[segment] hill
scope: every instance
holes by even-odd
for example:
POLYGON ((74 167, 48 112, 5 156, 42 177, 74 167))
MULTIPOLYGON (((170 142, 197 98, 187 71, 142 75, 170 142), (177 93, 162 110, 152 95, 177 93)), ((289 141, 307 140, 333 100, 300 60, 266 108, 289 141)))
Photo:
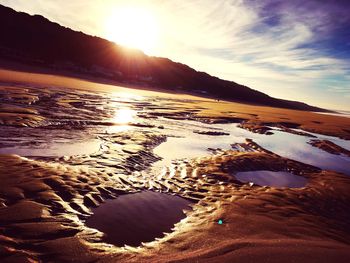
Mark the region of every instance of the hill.
POLYGON ((197 71, 184 64, 174 62, 166 58, 147 56, 142 51, 128 49, 101 38, 78 32, 55 23, 39 15, 32 16, 22 12, 17 12, 10 8, 0 5, 0 58, 8 59, 12 61, 59 70, 65 70, 89 76, 96 76, 121 82, 163 88, 167 90, 206 96, 245 103, 294 109, 314 111, 326 111, 326 110, 299 102, 277 99, 243 85, 238 84, 232 81, 223 80, 203 72, 197 71))

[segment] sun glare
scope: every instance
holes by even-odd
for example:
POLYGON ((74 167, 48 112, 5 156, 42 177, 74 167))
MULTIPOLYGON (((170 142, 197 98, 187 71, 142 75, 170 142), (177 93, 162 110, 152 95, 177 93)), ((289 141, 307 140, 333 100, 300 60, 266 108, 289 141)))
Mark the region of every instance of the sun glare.
POLYGON ((127 124, 133 121, 135 117, 136 113, 135 111, 127 108, 123 109, 121 109, 117 110, 113 118, 113 122, 117 124, 127 124))
POLYGON ((146 53, 152 53, 156 47, 158 38, 158 26, 154 14, 149 10, 145 8, 137 7, 122 7, 112 11, 110 17, 106 21, 106 30, 107 38, 117 43, 128 47, 140 49, 146 53))

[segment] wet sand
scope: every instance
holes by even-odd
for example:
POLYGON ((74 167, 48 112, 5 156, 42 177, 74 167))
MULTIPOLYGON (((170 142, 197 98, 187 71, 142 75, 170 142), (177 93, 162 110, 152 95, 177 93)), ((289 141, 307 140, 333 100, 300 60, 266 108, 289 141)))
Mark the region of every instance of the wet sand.
MULTIPOLYGON (((297 127, 306 131, 350 139, 350 119, 346 117, 334 116, 310 112, 285 109, 261 106, 257 106, 237 103, 213 100, 196 96, 176 94, 176 98, 183 100, 181 104, 186 109, 193 109, 198 110, 196 115, 204 120, 213 119, 217 122, 230 122, 246 120, 251 124, 261 126, 272 123, 279 124, 286 127, 297 127), (200 105, 193 105, 192 100, 201 100, 200 105)), ((37 73, 30 73, 4 69, 0 69, 0 81, 8 83, 28 83, 46 87, 51 86, 79 89, 80 90, 112 92, 122 92, 140 95, 151 95, 163 97, 169 97, 169 94, 161 91, 135 90, 118 86, 98 83, 98 80, 92 82, 76 78, 37 73)), ((156 114, 159 116, 169 113, 168 108, 160 108, 156 114)), ((169 109, 172 114, 176 115, 176 112, 169 109)), ((171 97, 175 96, 172 93, 171 97)))
MULTIPOLYGON (((240 123, 242 129, 267 137, 269 132, 314 139, 315 133, 350 139, 350 119, 341 117, 227 102, 221 102, 185 95, 170 95, 145 91, 132 91, 80 80, 21 73, 1 76, 0 149, 22 150, 23 156, 0 154, 0 258, 3 262, 181 262, 347 262, 350 257, 350 213, 348 206, 350 199, 350 177, 346 174, 323 170, 315 165, 305 164, 274 153, 275 148, 265 149, 253 140, 232 141, 233 149, 213 149, 202 156, 194 157, 199 150, 193 151, 192 157, 161 163, 167 167, 158 173, 153 168, 161 158, 155 154, 158 145, 167 145, 167 152, 175 150, 163 141, 169 140, 192 122, 193 127, 188 134, 218 141, 228 139, 231 132, 214 128, 213 123, 240 123), (106 243, 102 232, 85 225, 96 209, 116 200, 145 190, 157 193, 170 194, 192 203, 192 209, 171 223, 175 227, 163 236, 139 246, 116 246, 106 243), (283 172, 303 178, 303 183, 294 188, 265 186, 238 180, 238 174, 251 171, 283 172), (54 153, 40 151, 54 145, 81 143, 89 145, 90 140, 100 140, 100 147, 86 147, 85 154, 58 146, 54 153), (121 108, 125 114, 119 115, 121 108)), ((347 143, 343 139, 344 148, 334 138, 334 142, 310 147, 344 159, 347 143)))

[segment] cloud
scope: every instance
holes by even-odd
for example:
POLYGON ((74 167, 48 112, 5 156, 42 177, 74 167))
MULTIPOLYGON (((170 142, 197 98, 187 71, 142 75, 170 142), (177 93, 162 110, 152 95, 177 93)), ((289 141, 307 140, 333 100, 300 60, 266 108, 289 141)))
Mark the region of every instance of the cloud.
POLYGON ((304 101, 312 104, 329 107, 350 108, 349 103, 341 89, 347 90, 350 72, 350 1, 342 0, 296 0, 292 1, 278 0, 181 0, 173 1, 151 0, 107 0, 100 3, 90 0, 62 1, 46 0, 0 0, 1 3, 32 13, 39 13, 64 25, 96 35, 104 36, 104 20, 114 9, 126 4, 147 6, 152 11, 160 26, 161 33, 157 51, 152 55, 163 56, 187 64, 199 70, 243 84, 262 91, 274 96, 304 101))
MULTIPOLYGON (((181 20, 187 31, 177 31, 173 38, 184 40, 181 47, 181 41, 172 53, 172 57, 179 61, 184 61, 192 66, 255 88, 274 96, 296 99, 306 98, 308 103, 325 104, 326 99, 332 91, 324 86, 330 79, 339 78, 338 85, 344 86, 347 81, 341 77, 350 73, 350 61, 338 51, 342 49, 350 53, 350 48, 337 46, 333 43, 341 42, 342 37, 336 34, 349 26, 350 20, 345 8, 331 1, 268 1, 246 1, 216 1, 214 6, 208 1, 201 1, 201 9, 196 8, 199 2, 186 3, 183 8, 179 8, 172 14, 181 20), (195 15, 190 14, 196 9, 195 15)), ((339 97, 336 103, 341 107, 349 107, 344 99, 339 97)))

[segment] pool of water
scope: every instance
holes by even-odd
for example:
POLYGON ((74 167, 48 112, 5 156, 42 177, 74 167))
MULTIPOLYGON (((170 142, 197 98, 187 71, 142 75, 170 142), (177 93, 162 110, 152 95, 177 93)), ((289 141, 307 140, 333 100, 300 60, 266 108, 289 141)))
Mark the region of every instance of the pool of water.
MULTIPOLYGON (((332 170, 350 175, 350 158, 343 155, 334 155, 317 148, 307 143, 311 138, 289 133, 278 130, 273 130, 274 135, 257 134, 238 127, 238 124, 201 124, 191 121, 182 121, 182 126, 172 125, 168 130, 171 134, 175 134, 179 137, 168 137, 167 141, 154 149, 154 152, 164 159, 154 165, 159 169, 170 164, 174 159, 191 158, 205 156, 209 154, 208 148, 220 148, 226 150, 231 148, 231 144, 245 142, 246 138, 252 139, 262 147, 279 155, 290 159, 313 165, 320 168, 328 170, 332 170), (221 131, 231 134, 227 136, 212 136, 194 133, 193 130, 198 130, 198 124, 203 131, 213 129, 217 131, 221 131)), ((335 137, 313 134, 321 139, 327 139, 347 149, 350 149, 350 141, 343 140, 335 137)))
MULTIPOLYGON (((317 137, 318 139, 323 140, 327 140, 332 142, 340 146, 345 149, 350 150, 350 141, 346 140, 331 136, 323 135, 315 133, 309 132, 308 133, 313 135, 317 137)), ((301 131, 303 130, 297 129, 293 129, 297 131, 301 131)))
POLYGON ((249 182, 262 186, 284 187, 295 188, 299 188, 305 186, 307 182, 307 179, 303 177, 295 175, 291 173, 280 171, 277 172, 273 171, 261 170, 259 171, 255 171, 241 172, 234 174, 235 178, 242 182, 248 183, 249 182))
POLYGON ((104 143, 104 142, 96 137, 96 132, 100 130, 95 128, 83 129, 59 129, 55 129, 23 127, 22 128, 7 126, 0 126, 0 154, 15 154, 26 157, 55 157, 81 155, 90 154, 98 152, 104 143))
POLYGON ((193 121, 181 121, 181 125, 178 121, 173 121, 171 122, 167 121, 168 123, 165 133, 170 136, 166 141, 154 149, 154 153, 164 158, 155 165, 165 166, 171 164, 172 160, 186 158, 193 158, 207 156, 209 153, 208 148, 213 148, 230 149, 232 143, 241 143, 245 142, 245 134, 240 132, 241 129, 237 128, 235 124, 205 124, 193 121), (228 133, 231 135, 214 136, 195 133, 196 130, 205 131, 219 131, 228 133), (175 135, 178 137, 170 137, 175 135))
POLYGON ((102 141, 95 139, 91 140, 82 141, 74 142, 69 142, 67 141, 58 143, 58 142, 51 143, 53 142, 42 143, 38 146, 24 146, 8 147, 0 148, 0 154, 16 154, 21 156, 30 157, 52 157, 71 156, 78 155, 91 154, 99 151, 101 146, 102 141))
MULTIPOLYGON (((308 164, 327 170, 332 170, 350 175, 350 158, 346 156, 342 155, 337 155, 331 154, 315 147, 307 143, 311 139, 307 137, 274 130, 274 134, 270 136, 257 136, 253 139, 260 145, 268 150, 273 152, 281 156, 308 164)), ((349 145, 350 141, 349 143, 343 140, 345 145, 349 145)))
POLYGON ((92 209, 93 215, 86 220, 86 225, 91 228, 95 228, 104 234, 102 240, 107 243, 119 246, 129 245, 130 246, 139 246, 143 242, 149 242, 164 236, 165 232, 169 233, 177 222, 186 217, 184 210, 191 210, 190 206, 191 202, 180 197, 166 194, 147 191, 137 193, 124 195, 112 200, 108 200, 97 208, 92 209))

